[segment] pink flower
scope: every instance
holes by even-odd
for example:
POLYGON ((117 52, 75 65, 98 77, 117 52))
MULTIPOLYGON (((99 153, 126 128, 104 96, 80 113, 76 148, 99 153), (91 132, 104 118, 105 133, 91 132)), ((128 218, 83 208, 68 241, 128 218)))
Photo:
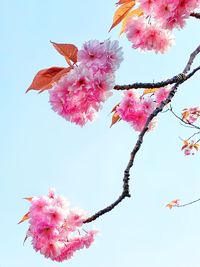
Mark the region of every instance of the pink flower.
MULTIPOLYGON (((129 90, 124 93, 124 97, 123 98, 119 104, 116 109, 117 114, 119 115, 121 119, 127 121, 133 127, 135 131, 142 131, 145 126, 147 119, 156 107, 156 104, 153 98, 149 97, 141 97, 140 98, 135 89, 131 90, 129 90)), ((149 131, 154 129, 154 128, 156 124, 156 120, 154 120, 149 124, 148 129, 149 131)))
POLYGON ((163 87, 161 88, 157 91, 154 93, 155 97, 155 99, 158 105, 160 105, 162 101, 164 101, 167 97, 169 95, 170 89, 166 87, 163 87))
POLYGON ((96 117, 97 112, 99 111, 103 103, 111 94, 111 90, 114 85, 114 72, 119 66, 122 60, 123 60, 121 48, 119 46, 117 41, 113 42, 109 40, 101 43, 95 40, 94 41, 90 41, 84 44, 83 49, 79 51, 78 56, 80 63, 76 66, 56 83, 53 86, 51 90, 49 90, 50 98, 50 102, 53 110, 68 121, 75 123, 81 126, 85 125, 89 121, 93 121, 96 117))
POLYGON ((47 196, 42 196, 37 198, 33 198, 30 209, 29 216, 30 219, 29 222, 30 225, 26 236, 32 238, 32 244, 34 249, 42 254, 46 257, 59 262, 66 260, 72 257, 75 252, 80 249, 87 248, 93 243, 97 231, 91 230, 87 232, 82 230, 83 222, 86 218, 85 212, 79 209, 71 209, 67 204, 66 206, 67 201, 60 196, 55 194, 55 191, 51 190, 47 196))
POLYGON ((187 110, 187 108, 182 111, 182 119, 190 124, 193 124, 200 116, 200 107, 195 107, 191 108, 188 108, 187 110))
POLYGON ((99 72, 94 73, 90 70, 81 64, 77 67, 72 70, 56 84, 53 87, 49 92, 50 94, 50 102, 52 106, 53 110, 66 119, 79 125, 82 126, 90 120, 94 120, 96 112, 100 110, 101 104, 110 96, 109 91, 114 87, 114 81, 113 76, 107 74, 102 74, 99 72))
POLYGON ((144 51, 149 50, 154 50, 156 53, 161 52, 159 53, 164 53, 172 46, 173 42, 173 37, 170 31, 163 29, 159 24, 153 23, 149 24, 143 17, 139 17, 138 19, 134 18, 129 20, 126 27, 125 32, 126 30, 128 40, 132 42, 132 47, 136 49, 139 48, 144 51))
POLYGON ((84 64, 88 67, 96 66, 100 68, 106 63, 106 51, 105 46, 100 43, 100 42, 96 40, 92 40, 87 42, 83 45, 83 49, 79 50, 78 55, 78 61, 84 64))

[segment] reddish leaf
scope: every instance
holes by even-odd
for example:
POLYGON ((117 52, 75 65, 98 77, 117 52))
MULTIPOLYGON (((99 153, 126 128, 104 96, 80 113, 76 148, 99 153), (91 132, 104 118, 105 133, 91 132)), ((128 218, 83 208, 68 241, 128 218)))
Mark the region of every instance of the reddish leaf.
POLYGON ((121 120, 121 119, 118 113, 116 112, 115 112, 112 117, 112 124, 111 122, 110 128, 119 121, 121 120))
POLYGON ((56 50, 62 55, 64 56, 67 62, 70 66, 72 65, 71 62, 76 63, 77 61, 78 48, 74 45, 72 44, 60 44, 52 42, 51 42, 56 50))
POLYGON ((133 2, 135 0, 119 0, 117 3, 117 5, 125 4, 126 3, 133 2))
POLYGON ((61 76, 68 72, 71 68, 56 67, 52 67, 50 68, 41 70, 37 73, 28 89, 27 89, 26 93, 27 92, 32 89, 33 90, 37 90, 41 92, 45 90, 49 89, 52 87, 52 83, 58 81, 61 76))
POLYGON ((183 147, 182 145, 181 150, 183 150, 189 146, 190 144, 187 140, 183 140, 183 147))
MULTIPOLYGON (((49 85, 50 87, 51 88, 53 84, 54 83, 58 82, 61 78, 62 77, 69 72, 72 68, 73 67, 69 67, 67 68, 63 68, 63 70, 62 70, 55 75, 52 79, 49 85)), ((39 93, 41 93, 46 90, 50 88, 43 88, 45 89, 41 89, 39 93)))
POLYGON ((130 1, 132 2, 125 3, 119 7, 116 11, 114 15, 113 22, 111 28, 108 30, 110 31, 124 19, 124 18, 132 8, 135 4, 135 1, 130 1))
POLYGON ((31 202, 33 198, 34 197, 26 197, 28 198, 23 198, 26 200, 31 202))
POLYGON ((169 208, 172 209, 174 207, 175 207, 179 206, 180 200, 178 199, 174 199, 176 200, 173 200, 165 206, 169 208))
POLYGON ((23 222, 24 222, 24 221, 29 219, 29 213, 30 212, 26 213, 18 223, 19 224, 23 222))
POLYGON ((111 112, 112 113, 116 111, 116 109, 119 105, 119 102, 118 104, 114 106, 111 112))

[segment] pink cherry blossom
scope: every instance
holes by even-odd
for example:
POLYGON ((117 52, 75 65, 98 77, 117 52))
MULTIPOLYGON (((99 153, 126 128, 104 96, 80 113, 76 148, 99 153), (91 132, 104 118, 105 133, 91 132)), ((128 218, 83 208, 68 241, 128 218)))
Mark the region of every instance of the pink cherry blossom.
POLYGON ((133 18, 129 20, 126 26, 125 31, 127 35, 128 40, 132 42, 132 47, 136 49, 139 48, 145 51, 150 50, 148 51, 153 50, 157 53, 160 52, 160 53, 164 53, 173 45, 174 41, 173 42, 174 39, 170 31, 163 29, 159 24, 153 23, 149 24, 147 20, 142 17, 139 18, 133 18))
POLYGON ((155 97, 155 99, 158 105, 167 98, 168 94, 169 96, 170 88, 168 87, 161 87, 163 88, 159 88, 158 91, 157 91, 154 93, 155 97))
POLYGON ((102 43, 96 40, 85 43, 82 49, 78 52, 78 65, 76 66, 56 83, 53 86, 51 90, 49 90, 50 98, 52 109, 65 119, 81 126, 85 125, 89 121, 93 121, 96 117, 97 112, 99 111, 102 105, 111 94, 111 90, 114 86, 114 82, 115 78, 114 73, 119 67, 120 64, 123 59, 122 52, 117 41, 113 41, 107 40, 102 43))
MULTIPOLYGON (((134 90, 129 90, 124 93, 124 96, 119 104, 116 109, 116 111, 122 120, 123 120, 129 123, 133 127, 135 131, 142 131, 147 121, 147 119, 156 107, 156 104, 153 98, 149 97, 142 97, 144 96, 139 97, 139 94, 133 89, 134 90)), ((153 130, 156 125, 156 120, 154 120, 149 124, 148 128, 150 128, 147 130, 153 130)))
POLYGON ((197 120, 200 116, 200 107, 194 107, 190 108, 185 108, 182 112, 182 118, 185 122, 189 122, 187 123, 192 124, 197 121, 197 120))
POLYGON ((47 258, 50 258, 51 260, 60 262, 65 260, 70 259, 77 250, 90 247, 94 240, 95 235, 97 234, 97 230, 90 230, 88 231, 82 230, 83 222, 87 218, 86 214, 83 210, 79 209, 70 208, 68 203, 64 197, 55 194, 55 191, 51 190, 47 196, 43 196, 31 199, 31 205, 29 211, 29 223, 30 225, 26 237, 32 237, 32 244, 34 249, 42 254, 47 258))

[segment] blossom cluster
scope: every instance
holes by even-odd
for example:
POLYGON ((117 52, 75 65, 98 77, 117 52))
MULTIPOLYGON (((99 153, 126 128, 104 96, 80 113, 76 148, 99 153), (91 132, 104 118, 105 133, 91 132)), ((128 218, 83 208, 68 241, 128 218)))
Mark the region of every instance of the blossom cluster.
POLYGON ((174 42, 174 38, 171 31, 175 28, 183 28, 186 20, 194 10, 200 7, 200 0, 138 0, 139 7, 143 10, 143 16, 139 17, 133 17, 128 20, 125 30, 128 40, 132 42, 132 48, 139 48, 144 51, 148 50, 152 50, 156 52, 165 53, 171 46, 174 42))
POLYGON ((190 124, 193 124, 200 116, 200 107, 193 107, 191 108, 185 108, 182 112, 182 119, 186 122, 190 124))
POLYGON ((136 49, 139 48, 144 51, 149 50, 153 50, 157 53, 158 52, 164 53, 171 47, 174 42, 174 38, 170 31, 162 28, 158 23, 153 23, 149 24, 147 20, 145 18, 141 17, 139 18, 134 18, 128 21, 128 22, 125 29, 128 40, 132 42, 132 47, 136 49))
POLYGON ((180 28, 184 27, 185 23, 185 21, 190 15, 194 10, 200 7, 200 1, 198 0, 140 0, 138 1, 140 4, 142 9, 144 10, 145 14, 155 18, 155 20, 159 21, 162 27, 166 29, 172 30, 174 28, 180 28))
MULTIPOLYGON (((149 116, 153 111, 161 102, 165 100, 171 90, 167 87, 163 87, 159 89, 152 95, 150 96, 142 95, 141 97, 136 90, 132 89, 125 92, 123 98, 119 104, 116 108, 116 111, 118 115, 119 115, 121 119, 131 124, 131 125, 135 130, 136 131, 142 131, 146 123, 149 116)), ((151 130, 155 128, 156 123, 156 119, 154 118, 150 123, 148 127, 150 131, 151 130)))
POLYGON ((106 40, 102 42, 95 40, 90 40, 84 44, 82 49, 78 51, 78 64, 71 69, 69 73, 62 77, 58 82, 54 84, 51 90, 49 90, 52 109, 67 120, 75 123, 81 126, 85 125, 89 121, 93 121, 102 104, 111 94, 111 90, 114 86, 114 80, 115 78, 114 73, 118 68, 123 59, 122 50, 117 41, 106 40))
POLYGON ((88 248, 92 243, 97 232, 96 230, 84 231, 81 228, 83 222, 86 218, 86 214, 82 210, 70 208, 68 203, 65 198, 59 195, 56 195, 54 191, 50 190, 48 195, 44 196, 31 198, 31 204, 28 215, 30 227, 29 228, 26 237, 32 237, 32 244, 35 250, 38 251, 46 257, 54 261, 61 262, 70 259, 73 255, 75 251, 84 248, 88 248))
POLYGON ((183 145, 181 149, 183 151, 185 156, 194 155, 195 153, 196 152, 197 152, 199 148, 199 144, 193 140, 189 141, 190 140, 184 140, 183 143, 183 145))

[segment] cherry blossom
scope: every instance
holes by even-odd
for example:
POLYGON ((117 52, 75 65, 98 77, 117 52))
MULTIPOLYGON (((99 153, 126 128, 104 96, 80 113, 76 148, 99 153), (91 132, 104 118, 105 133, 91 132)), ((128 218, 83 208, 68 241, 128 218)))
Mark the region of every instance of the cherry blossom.
POLYGON ((79 209, 70 208, 68 201, 64 197, 57 195, 51 190, 47 196, 33 197, 30 202, 31 204, 28 215, 29 222, 30 226, 27 232, 26 238, 31 237, 32 239, 32 244, 34 249, 42 254, 47 258, 50 258, 51 260, 60 262, 65 260, 70 259, 77 250, 85 248, 89 248, 92 243, 97 232, 96 230, 90 230, 88 231, 82 230, 83 223, 87 216, 83 210, 79 209))
POLYGON ((121 48, 119 46, 117 41, 113 41, 107 40, 102 43, 96 40, 86 42, 78 53, 79 64, 72 69, 56 83, 53 86, 49 91, 50 97, 50 102, 53 110, 67 120, 77 124, 83 126, 89 121, 93 121, 101 107, 101 104, 112 94, 111 90, 114 86, 114 82, 115 78, 114 73, 119 67, 120 64, 123 59, 121 48))

